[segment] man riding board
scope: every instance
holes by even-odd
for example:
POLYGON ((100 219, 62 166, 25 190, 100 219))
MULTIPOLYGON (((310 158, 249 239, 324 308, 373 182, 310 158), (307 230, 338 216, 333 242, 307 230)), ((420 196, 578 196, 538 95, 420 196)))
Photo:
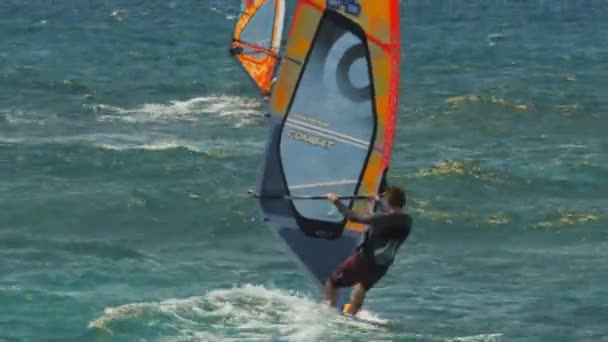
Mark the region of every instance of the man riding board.
POLYGON ((348 287, 353 287, 353 294, 350 305, 346 306, 345 313, 354 315, 360 310, 366 294, 386 273, 393 262, 397 251, 401 244, 406 240, 410 233, 412 225, 412 217, 403 211, 407 200, 405 193, 401 188, 394 186, 389 186, 382 201, 377 195, 375 200, 381 202, 381 211, 370 215, 355 214, 339 200, 338 195, 331 193, 326 194, 326 198, 333 203, 340 212, 350 221, 369 225, 364 238, 353 254, 346 259, 329 278, 325 283, 326 293, 330 306, 337 307, 337 288, 348 287))

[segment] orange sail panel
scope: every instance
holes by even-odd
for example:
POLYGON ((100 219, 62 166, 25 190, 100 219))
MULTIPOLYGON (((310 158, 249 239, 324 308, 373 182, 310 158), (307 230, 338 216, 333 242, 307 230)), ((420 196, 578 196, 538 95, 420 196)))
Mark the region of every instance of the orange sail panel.
POLYGON ((285 7, 284 0, 242 0, 241 13, 237 21, 232 41, 231 53, 240 63, 264 95, 269 95, 272 87, 272 76, 279 61, 279 53, 283 28, 285 7))

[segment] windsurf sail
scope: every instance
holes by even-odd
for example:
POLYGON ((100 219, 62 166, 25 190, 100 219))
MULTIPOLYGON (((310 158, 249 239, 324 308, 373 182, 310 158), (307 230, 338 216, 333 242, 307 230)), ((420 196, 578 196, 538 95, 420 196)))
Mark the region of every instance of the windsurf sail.
POLYGON ((236 58, 264 95, 269 95, 272 87, 272 80, 275 69, 279 61, 284 20, 285 6, 284 0, 242 0, 241 11, 234 30, 230 52, 236 58))
MULTIPOLYGON (((270 101, 271 126, 264 157, 258 176, 256 192, 262 217, 283 244, 318 285, 322 286, 330 275, 358 246, 366 227, 346 220, 329 202, 317 199, 327 192, 356 196, 375 194, 378 190, 383 173, 389 167, 398 107, 400 48, 399 5, 397 0, 300 0, 296 8, 284 57, 270 101)), ((370 210, 371 206, 368 200, 351 197, 347 204, 356 211, 370 210)), ((339 308, 348 301, 349 288, 340 292, 339 308)))

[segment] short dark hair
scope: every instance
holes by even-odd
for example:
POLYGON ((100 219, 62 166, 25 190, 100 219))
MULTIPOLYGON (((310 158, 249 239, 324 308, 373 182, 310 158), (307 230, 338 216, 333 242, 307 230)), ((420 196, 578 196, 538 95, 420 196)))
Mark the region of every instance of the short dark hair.
POLYGON ((387 189, 386 193, 386 197, 389 205, 392 206, 402 208, 405 206, 406 202, 406 195, 404 190, 397 186, 391 186, 387 189))

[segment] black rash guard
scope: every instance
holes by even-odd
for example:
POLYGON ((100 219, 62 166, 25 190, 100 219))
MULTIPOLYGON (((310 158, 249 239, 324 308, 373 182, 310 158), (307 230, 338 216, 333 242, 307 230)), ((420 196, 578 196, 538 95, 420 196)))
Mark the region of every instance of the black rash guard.
POLYGON ((337 208, 348 220, 369 225, 364 238, 358 249, 364 256, 371 257, 375 264, 387 266, 391 264, 398 249, 402 243, 406 240, 410 233, 413 219, 410 215, 403 213, 397 213, 381 212, 370 215, 363 215, 354 213, 339 200, 333 203, 337 208))

